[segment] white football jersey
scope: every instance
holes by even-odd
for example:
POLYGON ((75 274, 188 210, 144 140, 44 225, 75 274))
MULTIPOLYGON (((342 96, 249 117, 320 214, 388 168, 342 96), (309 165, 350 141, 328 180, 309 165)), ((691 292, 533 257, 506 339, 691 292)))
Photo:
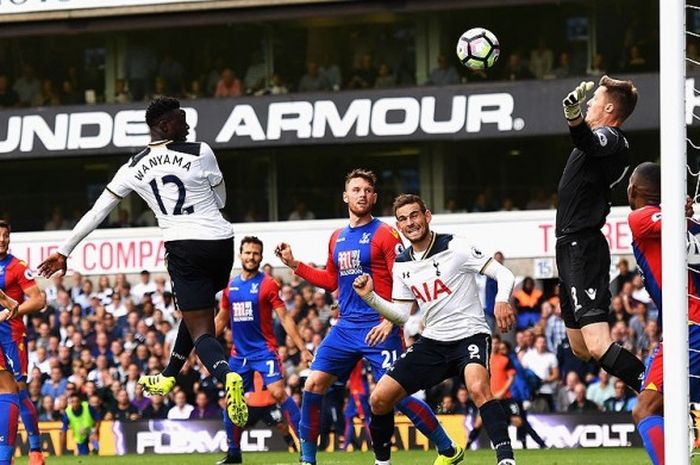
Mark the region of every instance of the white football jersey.
POLYGON ((231 238, 233 234, 233 225, 225 220, 218 208, 213 188, 223 182, 223 177, 213 152, 207 143, 199 142, 186 142, 158 141, 151 144, 124 164, 107 186, 107 190, 122 198, 134 190, 143 199, 154 213, 166 241, 191 239, 214 240, 231 238))
POLYGON ((486 256, 477 248, 468 243, 466 239, 446 234, 433 234, 433 240, 421 259, 416 258, 411 246, 397 257, 393 267, 393 282, 392 299, 397 300, 416 300, 423 314, 424 322, 423 336, 438 341, 453 341, 463 339, 479 333, 490 334, 490 329, 486 321, 475 278, 489 263, 490 257, 486 256))

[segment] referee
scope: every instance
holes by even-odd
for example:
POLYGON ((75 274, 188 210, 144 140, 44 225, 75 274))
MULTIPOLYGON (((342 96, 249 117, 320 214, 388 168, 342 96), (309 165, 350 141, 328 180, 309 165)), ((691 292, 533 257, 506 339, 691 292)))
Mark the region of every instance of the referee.
POLYGON ((581 107, 587 93, 593 89, 594 82, 583 82, 563 100, 564 114, 567 119, 574 148, 570 155, 558 186, 559 201, 556 218, 556 257, 560 280, 562 314, 567 330, 567 335, 573 351, 578 358, 587 361, 594 359, 608 372, 624 381, 631 388, 639 392, 644 365, 636 356, 612 341, 608 324, 608 316, 611 298, 609 286, 610 252, 608 243, 601 231, 610 210, 610 191, 626 176, 630 163, 629 144, 620 126, 633 113, 639 95, 632 81, 616 80, 604 75, 587 105, 586 116, 582 118, 581 107))

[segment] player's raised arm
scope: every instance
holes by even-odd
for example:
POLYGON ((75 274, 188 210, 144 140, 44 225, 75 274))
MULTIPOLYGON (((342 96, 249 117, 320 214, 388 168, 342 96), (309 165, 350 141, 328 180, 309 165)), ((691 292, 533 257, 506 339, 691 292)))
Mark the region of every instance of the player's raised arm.
MULTIPOLYGON (((294 258, 290 245, 286 243, 280 243, 275 250, 275 255, 298 276, 315 286, 320 287, 329 291, 335 291, 338 287, 338 274, 334 263, 332 254, 330 250, 325 270, 312 267, 294 258)), ((334 234, 331 240, 333 240, 334 234)))
POLYGON ((86 212, 73 229, 68 237, 58 249, 39 265, 38 270, 40 275, 47 278, 59 270, 65 273, 67 266, 67 258, 76 246, 89 234, 97 228, 108 215, 118 204, 121 198, 114 193, 110 189, 105 189, 90 210, 86 212))
POLYGON ((367 274, 363 274, 354 279, 353 286, 356 293, 371 307, 394 324, 403 325, 408 319, 415 304, 415 301, 401 300, 390 302, 381 297, 374 291, 373 282, 371 276, 367 274))
POLYGON ((515 313, 509 302, 514 285, 515 278, 512 272, 507 268, 494 259, 490 259, 482 269, 481 273, 497 281, 498 290, 495 299, 494 315, 500 331, 505 332, 509 330, 515 322, 515 313))

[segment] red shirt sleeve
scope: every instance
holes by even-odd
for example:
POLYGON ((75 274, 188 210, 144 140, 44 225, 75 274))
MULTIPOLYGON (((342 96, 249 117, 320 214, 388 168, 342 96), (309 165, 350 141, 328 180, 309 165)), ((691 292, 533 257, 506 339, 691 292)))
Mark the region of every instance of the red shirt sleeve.
POLYGON ((308 282, 313 285, 327 290, 331 292, 338 288, 338 273, 334 263, 333 252, 333 244, 341 230, 336 230, 331 237, 329 244, 329 252, 325 270, 311 267, 301 261, 294 273, 308 282))
POLYGON ((221 300, 220 308, 223 308, 230 309, 229 292, 229 288, 230 284, 223 289, 221 300))
POLYGON ((273 310, 282 307, 286 307, 280 297, 280 289, 279 285, 276 280, 268 276, 266 277, 264 282, 265 288, 265 298, 268 302, 273 310))
POLYGON ((385 229, 389 234, 384 234, 380 246, 384 254, 388 270, 391 272, 397 255, 403 251, 403 243, 397 230, 390 226, 386 225, 385 229))
POLYGON ((661 210, 653 207, 646 207, 631 212, 628 217, 628 221, 634 240, 645 239, 660 238, 662 226, 661 217, 661 210))
POLYGON ((37 285, 36 281, 32 272, 24 261, 15 258, 15 259, 9 267, 8 265, 6 280, 6 287, 5 291, 7 295, 11 297, 20 303, 24 301, 24 297, 27 290, 37 285))

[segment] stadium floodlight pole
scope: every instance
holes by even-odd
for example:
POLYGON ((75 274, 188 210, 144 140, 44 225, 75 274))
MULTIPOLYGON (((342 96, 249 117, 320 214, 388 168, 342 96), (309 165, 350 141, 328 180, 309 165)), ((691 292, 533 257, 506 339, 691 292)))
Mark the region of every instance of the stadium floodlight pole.
POLYGON ((690 461, 689 439, 688 326, 688 306, 686 232, 687 228, 684 209, 687 188, 686 179, 685 66, 685 0, 659 0, 660 20, 660 126, 661 152, 661 197, 663 212, 662 232, 663 318, 664 370, 665 464, 688 465, 690 461))

